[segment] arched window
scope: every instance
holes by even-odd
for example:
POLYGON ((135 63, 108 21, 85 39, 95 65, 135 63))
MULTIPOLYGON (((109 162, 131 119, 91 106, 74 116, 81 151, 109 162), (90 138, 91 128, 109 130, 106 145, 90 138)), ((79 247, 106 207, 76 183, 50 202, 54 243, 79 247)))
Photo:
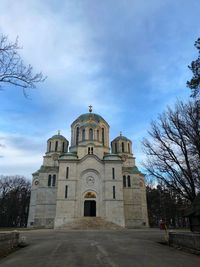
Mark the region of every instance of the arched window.
POLYGON ((88 154, 93 154, 93 147, 88 147, 88 154))
POLYGON ((99 142, 99 130, 97 130, 97 139, 99 142))
POLYGON ((104 138, 104 128, 102 128, 102 140, 103 146, 105 141, 104 138))
POLYGON ((53 178, 52 186, 55 186, 56 182, 56 175, 54 173, 53 178))
POLYGON ((122 142, 122 152, 124 152, 124 142, 122 142))
POLYGON ((128 153, 130 153, 130 144, 128 142, 128 153))
POLYGON ((85 141, 85 129, 83 129, 82 132, 82 141, 85 141))
POLYGON ((49 152, 51 152, 51 142, 49 142, 49 152))
POLYGON ((48 185, 50 188, 51 184, 51 175, 49 175, 48 178, 48 185))
POLYGON ((91 127, 89 130, 89 140, 93 140, 93 129, 91 127))
POLYGON ((128 187, 131 187, 131 182, 129 174, 127 177, 127 181, 128 187))
POLYGON ((55 144, 55 151, 59 150, 58 149, 58 141, 56 141, 55 144))
POLYGON ((117 153, 117 143, 115 143, 115 153, 117 153))
POLYGON ((65 143, 63 141, 62 148, 62 152, 65 152, 65 143))
POLYGON ((113 199, 117 198, 116 197, 115 186, 113 186, 113 199))
POLYGON ((123 187, 126 187, 126 176, 124 174, 123 179, 123 187))
POLYGON ((115 168, 112 168, 112 178, 115 179, 115 168))
POLYGON ((70 178, 69 177, 69 167, 66 167, 66 179, 70 178))
POLYGON ((76 146, 78 144, 79 138, 79 127, 77 127, 76 130, 76 146))
POLYGON ((66 185, 65 188, 65 198, 69 197, 68 196, 68 185, 66 185))

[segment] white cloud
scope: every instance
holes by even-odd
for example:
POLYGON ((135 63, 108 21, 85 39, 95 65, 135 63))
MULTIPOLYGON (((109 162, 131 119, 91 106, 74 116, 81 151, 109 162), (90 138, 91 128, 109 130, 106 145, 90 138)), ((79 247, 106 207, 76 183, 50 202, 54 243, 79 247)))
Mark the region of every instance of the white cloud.
POLYGON ((44 152, 42 149, 44 149, 44 145, 41 139, 36 137, 34 138, 27 138, 27 136, 16 134, 12 134, 4 132, 0 132, 0 156, 1 154, 0 163, 0 173, 7 175, 14 175, 18 174, 27 176, 29 179, 31 176, 31 172, 36 171, 42 163, 42 156, 44 152))

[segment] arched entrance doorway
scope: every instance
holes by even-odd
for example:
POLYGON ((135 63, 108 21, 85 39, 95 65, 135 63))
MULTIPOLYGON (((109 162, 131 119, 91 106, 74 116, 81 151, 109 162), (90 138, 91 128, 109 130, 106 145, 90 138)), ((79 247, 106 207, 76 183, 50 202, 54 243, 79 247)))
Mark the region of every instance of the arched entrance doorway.
POLYGON ((84 203, 84 216, 87 216, 96 217, 96 201, 94 200, 85 200, 84 203))
POLYGON ((84 197, 86 199, 88 199, 84 201, 84 216, 88 216, 95 217, 96 215, 96 200, 93 200, 94 198, 96 199, 96 194, 93 192, 87 192, 84 197))

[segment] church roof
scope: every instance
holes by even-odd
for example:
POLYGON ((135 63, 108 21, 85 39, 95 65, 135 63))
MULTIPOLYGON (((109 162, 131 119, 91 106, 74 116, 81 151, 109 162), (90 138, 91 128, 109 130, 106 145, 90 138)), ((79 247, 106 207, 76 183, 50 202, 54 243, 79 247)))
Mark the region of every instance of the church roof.
POLYGON ((76 153, 68 152, 66 153, 65 153, 61 155, 60 155, 59 159, 62 159, 60 160, 65 159, 77 159, 78 158, 76 153))
POLYGON ((104 155, 103 159, 106 160, 120 160, 121 162, 121 157, 119 155, 111 153, 107 153, 109 154, 104 155))
POLYGON ((80 126, 87 127, 94 127, 98 126, 98 123, 96 122, 85 122, 85 121, 81 123, 80 126))
POLYGON ((136 167, 138 166, 134 166, 132 167, 123 167, 123 171, 126 171, 133 174, 142 174, 142 172, 140 172, 138 168, 136 167))
POLYGON ((89 120, 93 121, 98 122, 96 123, 102 122, 106 123, 108 126, 108 124, 100 115, 93 113, 87 113, 80 115, 72 124, 72 125, 78 122, 84 123, 82 122, 91 121, 89 120))

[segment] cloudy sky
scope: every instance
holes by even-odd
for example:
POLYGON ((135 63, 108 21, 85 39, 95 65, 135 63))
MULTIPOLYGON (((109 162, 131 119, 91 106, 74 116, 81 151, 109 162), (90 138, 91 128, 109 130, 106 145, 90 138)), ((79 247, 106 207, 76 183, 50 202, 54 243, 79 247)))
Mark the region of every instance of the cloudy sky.
POLYGON ((92 104, 94 112, 103 116, 110 125, 110 136, 111 140, 121 132, 133 141, 134 149, 138 166, 143 158, 140 142, 147 133, 151 120, 155 119, 168 105, 173 105, 177 99, 188 100, 190 93, 185 84, 192 75, 186 66, 197 57, 197 52, 194 47, 194 42, 200 35, 199 17, 200 9, 200 0, 150 0, 59 0, 0 0, 0 34, 7 34, 12 42, 18 35, 19 43, 23 48, 20 52, 25 62, 31 64, 36 72, 42 71, 48 78, 43 84, 39 84, 37 89, 28 91, 29 99, 24 98, 23 93, 19 88, 1 86, 0 97, 0 174, 20 174, 31 178, 31 173, 38 169, 42 163, 42 156, 46 149, 46 140, 59 130, 70 140, 70 125, 80 114, 88 112, 88 105, 92 104))

